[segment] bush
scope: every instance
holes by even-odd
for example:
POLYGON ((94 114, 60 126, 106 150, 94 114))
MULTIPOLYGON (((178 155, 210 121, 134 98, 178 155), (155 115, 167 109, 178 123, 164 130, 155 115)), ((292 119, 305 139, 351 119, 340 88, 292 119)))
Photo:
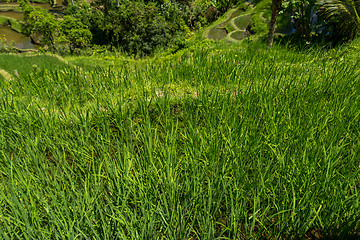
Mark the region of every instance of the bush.
POLYGON ((181 23, 167 21, 166 18, 170 19, 174 19, 174 15, 164 15, 158 7, 153 3, 129 2, 111 10, 106 11, 93 11, 93 17, 96 28, 92 28, 94 36, 94 42, 101 43, 102 41, 109 42, 114 46, 119 47, 132 54, 145 55, 151 54, 156 48, 163 47, 170 45, 172 41, 172 37, 176 34, 176 32, 181 30, 181 23))
MULTIPOLYGON (((217 19, 220 15, 238 2, 237 0, 226 1, 204 0, 181 0, 166 1, 162 0, 152 1, 102 1, 98 0, 92 2, 91 11, 83 14, 82 21, 88 26, 92 33, 94 44, 110 44, 132 54, 141 55, 148 55, 152 53, 157 49, 172 46, 180 47, 184 45, 184 39, 190 34, 191 30, 198 29, 217 19)), ((87 7, 72 7, 67 11, 74 15, 78 15, 79 10, 84 13, 87 7)))
POLYGON ((14 48, 15 42, 11 41, 13 42, 8 42, 5 37, 0 37, 0 52, 3 53, 9 53, 16 52, 16 49, 14 48))

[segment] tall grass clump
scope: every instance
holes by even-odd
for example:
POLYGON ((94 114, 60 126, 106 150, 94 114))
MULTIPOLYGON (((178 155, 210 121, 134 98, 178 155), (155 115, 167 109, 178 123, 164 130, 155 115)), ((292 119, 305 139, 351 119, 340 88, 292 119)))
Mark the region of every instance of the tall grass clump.
POLYGON ((125 64, 116 71, 98 68, 92 71, 70 68, 49 71, 41 70, 20 76, 22 82, 2 80, 0 94, 0 233, 1 239, 252 239, 347 238, 359 236, 359 143, 360 87, 358 63, 345 60, 328 60, 322 52, 301 53, 278 49, 267 51, 243 46, 236 51, 216 48, 189 49, 166 61, 150 61, 141 66, 125 64))

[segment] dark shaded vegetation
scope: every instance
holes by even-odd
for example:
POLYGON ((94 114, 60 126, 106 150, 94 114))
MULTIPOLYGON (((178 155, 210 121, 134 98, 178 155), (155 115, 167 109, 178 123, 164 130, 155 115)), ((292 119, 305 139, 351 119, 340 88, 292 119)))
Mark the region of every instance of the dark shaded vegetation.
POLYGON ((287 33, 292 32, 291 36, 289 37, 292 41, 286 43, 300 43, 307 42, 307 44, 324 44, 328 46, 335 46, 354 39, 360 34, 360 20, 359 15, 360 5, 360 1, 356 0, 343 0, 339 1, 335 0, 326 0, 322 1, 312 0, 301 0, 291 1, 273 0, 279 4, 272 11, 278 11, 280 15, 280 18, 285 16, 286 20, 284 25, 288 25, 285 28, 287 33))

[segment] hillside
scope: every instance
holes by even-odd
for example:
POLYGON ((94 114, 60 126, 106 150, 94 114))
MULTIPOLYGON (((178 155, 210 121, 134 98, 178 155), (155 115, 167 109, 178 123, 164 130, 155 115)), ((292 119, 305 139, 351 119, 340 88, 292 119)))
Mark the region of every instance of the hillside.
POLYGON ((332 50, 310 49, 300 51, 278 45, 269 51, 260 41, 235 43, 203 41, 170 55, 149 59, 135 60, 114 55, 95 55, 91 57, 69 57, 65 60, 51 56, 32 56, 0 54, 0 69, 4 69, 12 77, 0 77, 0 233, 1 239, 264 239, 355 239, 359 237, 359 157, 360 145, 359 140, 360 90, 358 40, 345 48, 332 50), (43 64, 52 61, 51 69, 43 64))

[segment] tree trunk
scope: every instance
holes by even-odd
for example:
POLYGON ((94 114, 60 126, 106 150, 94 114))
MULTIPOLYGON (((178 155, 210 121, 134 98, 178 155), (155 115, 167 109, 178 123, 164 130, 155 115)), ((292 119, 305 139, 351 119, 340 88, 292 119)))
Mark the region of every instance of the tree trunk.
POLYGON ((270 48, 272 47, 273 43, 274 36, 277 19, 278 14, 281 6, 282 0, 272 0, 272 13, 269 28, 268 38, 267 43, 267 47, 270 48))

